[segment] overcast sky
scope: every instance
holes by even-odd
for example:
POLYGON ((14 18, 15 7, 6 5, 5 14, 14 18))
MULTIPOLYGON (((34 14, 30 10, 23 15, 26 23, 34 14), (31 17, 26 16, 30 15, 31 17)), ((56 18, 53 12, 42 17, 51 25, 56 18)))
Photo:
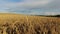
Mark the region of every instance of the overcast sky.
POLYGON ((16 13, 23 14, 27 14, 40 15, 53 15, 60 14, 60 0, 0 0, 0 13, 16 13))

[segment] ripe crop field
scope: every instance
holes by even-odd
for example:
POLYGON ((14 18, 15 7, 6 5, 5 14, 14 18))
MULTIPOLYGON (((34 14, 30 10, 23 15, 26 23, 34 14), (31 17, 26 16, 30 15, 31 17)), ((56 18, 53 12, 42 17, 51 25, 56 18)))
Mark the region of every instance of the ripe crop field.
POLYGON ((60 34, 60 18, 56 17, 50 17, 36 16, 29 16, 25 15, 13 14, 0 14, 0 34, 60 34))

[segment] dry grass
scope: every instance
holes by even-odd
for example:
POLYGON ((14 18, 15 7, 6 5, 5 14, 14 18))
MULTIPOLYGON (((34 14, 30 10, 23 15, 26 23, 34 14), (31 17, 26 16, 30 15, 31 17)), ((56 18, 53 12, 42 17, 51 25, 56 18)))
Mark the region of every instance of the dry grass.
POLYGON ((35 16, 28 16, 24 15, 10 14, 0 14, 0 34, 60 34, 60 18, 56 17, 49 17, 35 16))

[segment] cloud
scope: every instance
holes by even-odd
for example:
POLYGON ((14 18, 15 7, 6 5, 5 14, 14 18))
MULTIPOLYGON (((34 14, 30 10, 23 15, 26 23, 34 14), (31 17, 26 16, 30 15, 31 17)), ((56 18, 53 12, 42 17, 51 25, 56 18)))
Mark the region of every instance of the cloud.
POLYGON ((60 13, 60 12, 46 12, 43 14, 48 15, 59 15, 60 13))
POLYGON ((0 13, 11 13, 8 11, 0 11, 0 13))
POLYGON ((4 9, 4 11, 0 11, 0 13, 17 13, 15 12, 5 11, 4 9))
POLYGON ((28 14, 40 14, 40 15, 43 14, 52 14, 50 13, 55 14, 57 14, 54 12, 57 12, 58 15, 60 13, 58 13, 60 10, 60 0, 23 0, 19 2, 10 2, 12 1, 9 2, 8 0, 4 1, 5 0, 0 0, 0 11, 3 10, 4 10, 3 13, 4 11, 11 12, 19 13, 28 14), (6 3, 6 1, 7 1, 7 2, 6 3), (39 10, 38 11, 38 9, 39 9, 39 10), (57 8, 57 11, 56 10, 57 8), (41 13, 41 12, 42 12, 43 13, 41 13), (48 13, 46 13, 46 12, 47 12, 48 13))
POLYGON ((31 12, 33 13, 28 13, 28 15, 60 15, 60 12, 31 12))
POLYGON ((51 2, 53 0, 26 0, 22 2, 13 3, 9 2, 4 2, 3 0, 3 3, 5 3, 0 5, 2 6, 3 5, 3 7, 7 7, 12 8, 16 7, 27 8, 33 8, 42 7, 51 2))

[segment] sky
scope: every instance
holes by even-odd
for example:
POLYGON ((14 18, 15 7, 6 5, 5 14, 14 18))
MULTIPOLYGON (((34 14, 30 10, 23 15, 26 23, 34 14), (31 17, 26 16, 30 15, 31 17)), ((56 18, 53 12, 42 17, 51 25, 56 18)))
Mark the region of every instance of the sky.
POLYGON ((0 13, 14 13, 21 14, 34 15, 55 15, 60 14, 60 0, 0 0, 0 13))

